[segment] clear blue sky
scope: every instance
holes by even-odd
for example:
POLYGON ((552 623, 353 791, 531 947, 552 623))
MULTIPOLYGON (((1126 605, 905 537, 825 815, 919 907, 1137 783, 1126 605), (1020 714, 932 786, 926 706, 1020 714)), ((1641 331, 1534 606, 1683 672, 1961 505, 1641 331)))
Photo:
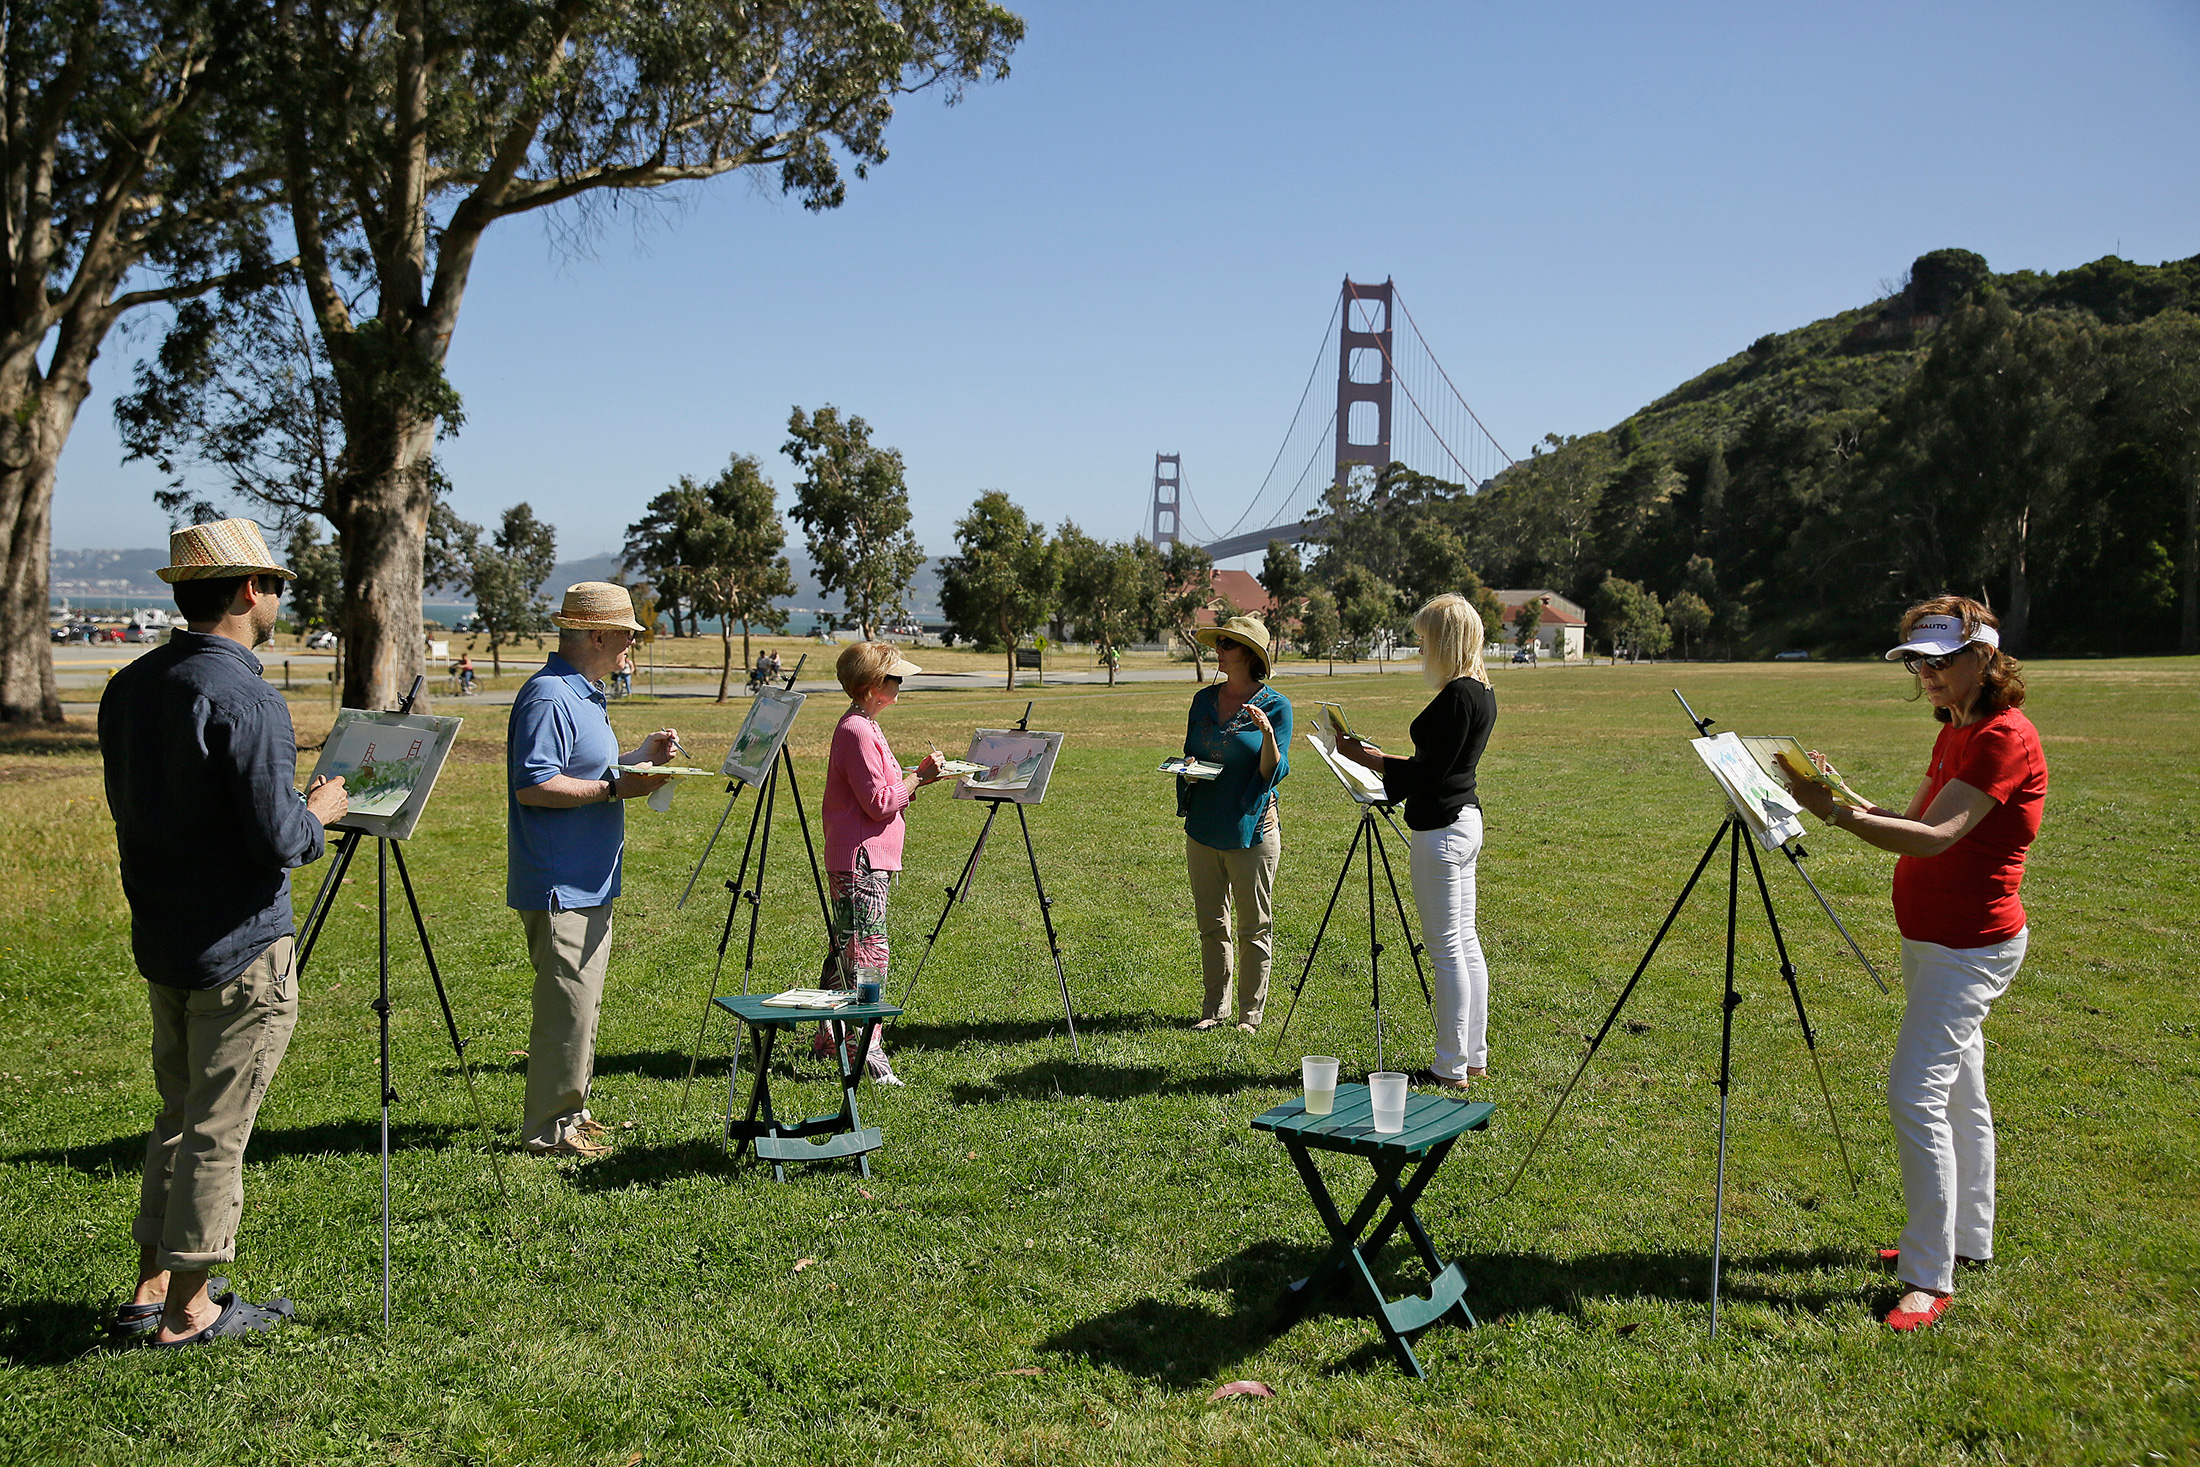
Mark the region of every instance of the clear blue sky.
MULTIPOLYGON (((1154 452, 1176 451, 1209 519, 1235 518, 1281 443, 1343 276, 1395 280, 1465 396, 1514 455, 1544 434, 1598 430, 1760 336, 1870 301, 1922 251, 1966 246, 2000 269, 2061 269, 2111 253, 2148 263, 2200 253, 2200 6, 2188 0, 1965 4, 1077 4, 1022 5, 1031 30, 1009 77, 951 109, 913 99, 892 128, 893 157, 836 212, 812 216, 755 181, 721 180, 666 210, 616 216, 586 259, 560 254, 538 221, 500 225, 477 264, 450 365, 468 420, 444 454, 460 514, 483 523, 522 498, 557 525, 565 557, 614 548, 644 502, 681 473, 712 474, 732 451, 756 452, 784 492, 792 474, 778 451, 790 405, 840 404, 905 453, 919 537, 931 553, 951 551, 952 524, 979 492, 998 487, 1053 525, 1065 516, 1108 538, 1142 529, 1154 452)), ((121 467, 109 411, 144 340, 111 340, 61 470, 54 543, 76 549, 164 544, 149 470, 121 467)))

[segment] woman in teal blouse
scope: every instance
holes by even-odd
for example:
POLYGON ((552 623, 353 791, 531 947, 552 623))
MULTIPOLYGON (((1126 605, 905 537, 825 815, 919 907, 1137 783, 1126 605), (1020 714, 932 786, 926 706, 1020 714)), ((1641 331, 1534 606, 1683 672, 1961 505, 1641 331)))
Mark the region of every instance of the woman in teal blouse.
POLYGON ((1208 780, 1179 779, 1179 812, 1185 819, 1187 864, 1201 946, 1205 993, 1203 1013, 1195 1028, 1207 1031, 1228 1021, 1228 1002, 1235 968, 1237 1024, 1247 1034, 1258 1030, 1270 977, 1273 922, 1272 891, 1281 848, 1275 788, 1287 774, 1293 714, 1290 702, 1263 682, 1268 673, 1266 628, 1256 618, 1241 616, 1196 634, 1216 651, 1221 680, 1201 689, 1190 703, 1184 754, 1223 766, 1220 775, 1208 780))

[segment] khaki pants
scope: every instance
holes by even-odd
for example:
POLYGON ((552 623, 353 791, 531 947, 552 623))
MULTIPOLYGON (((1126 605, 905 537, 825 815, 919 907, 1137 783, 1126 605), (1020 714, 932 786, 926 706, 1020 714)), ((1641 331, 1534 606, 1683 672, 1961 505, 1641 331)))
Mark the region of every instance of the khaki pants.
POLYGON ((152 1022, 152 1066, 161 1108, 147 1144, 139 1211, 131 1232, 136 1244, 157 1249, 157 1267, 166 1270, 199 1270, 235 1259, 235 1232, 243 1204, 242 1159, 266 1090, 289 1044, 298 1017, 292 937, 271 944, 233 980, 213 990, 190 990, 147 983, 152 1022))
POLYGON ((588 909, 519 912, 535 973, 522 1141, 533 1149, 547 1149, 567 1140, 584 1117, 592 1080, 595 1037, 609 950, 613 908, 608 903, 588 909))
POLYGON ((1220 850, 1186 837, 1187 864, 1200 940, 1205 989, 1203 1019, 1225 1019, 1235 966, 1238 1021, 1258 1026, 1261 1019, 1271 972, 1273 919, 1272 890, 1280 856, 1280 831, 1273 803, 1263 819, 1259 841, 1241 850, 1220 850))

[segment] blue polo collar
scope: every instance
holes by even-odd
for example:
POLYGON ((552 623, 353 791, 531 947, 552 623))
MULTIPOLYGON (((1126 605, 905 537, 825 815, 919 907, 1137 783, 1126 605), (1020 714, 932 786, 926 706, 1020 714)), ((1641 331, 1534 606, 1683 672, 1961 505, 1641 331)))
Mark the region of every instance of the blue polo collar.
POLYGON ((560 653, 553 651, 547 657, 545 667, 547 672, 565 681, 577 695, 585 697, 600 704, 608 704, 601 683, 586 677, 571 665, 560 653))

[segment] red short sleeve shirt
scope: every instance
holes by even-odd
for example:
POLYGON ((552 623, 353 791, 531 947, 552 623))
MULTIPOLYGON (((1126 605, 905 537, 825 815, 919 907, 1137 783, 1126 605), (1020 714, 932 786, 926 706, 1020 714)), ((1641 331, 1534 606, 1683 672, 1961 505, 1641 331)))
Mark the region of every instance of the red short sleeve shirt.
POLYGON ((1900 857, 1893 877, 1893 905, 1903 937, 1954 948, 1975 948, 2002 942, 2024 929, 2027 919, 2019 897, 2026 852, 2038 832, 2049 778, 2036 728, 2020 711, 2008 708, 1967 727, 1944 725, 1935 743, 1928 768, 1927 806, 1948 782, 1959 780, 1993 797, 1997 804, 1966 836, 1936 857, 1900 857))

